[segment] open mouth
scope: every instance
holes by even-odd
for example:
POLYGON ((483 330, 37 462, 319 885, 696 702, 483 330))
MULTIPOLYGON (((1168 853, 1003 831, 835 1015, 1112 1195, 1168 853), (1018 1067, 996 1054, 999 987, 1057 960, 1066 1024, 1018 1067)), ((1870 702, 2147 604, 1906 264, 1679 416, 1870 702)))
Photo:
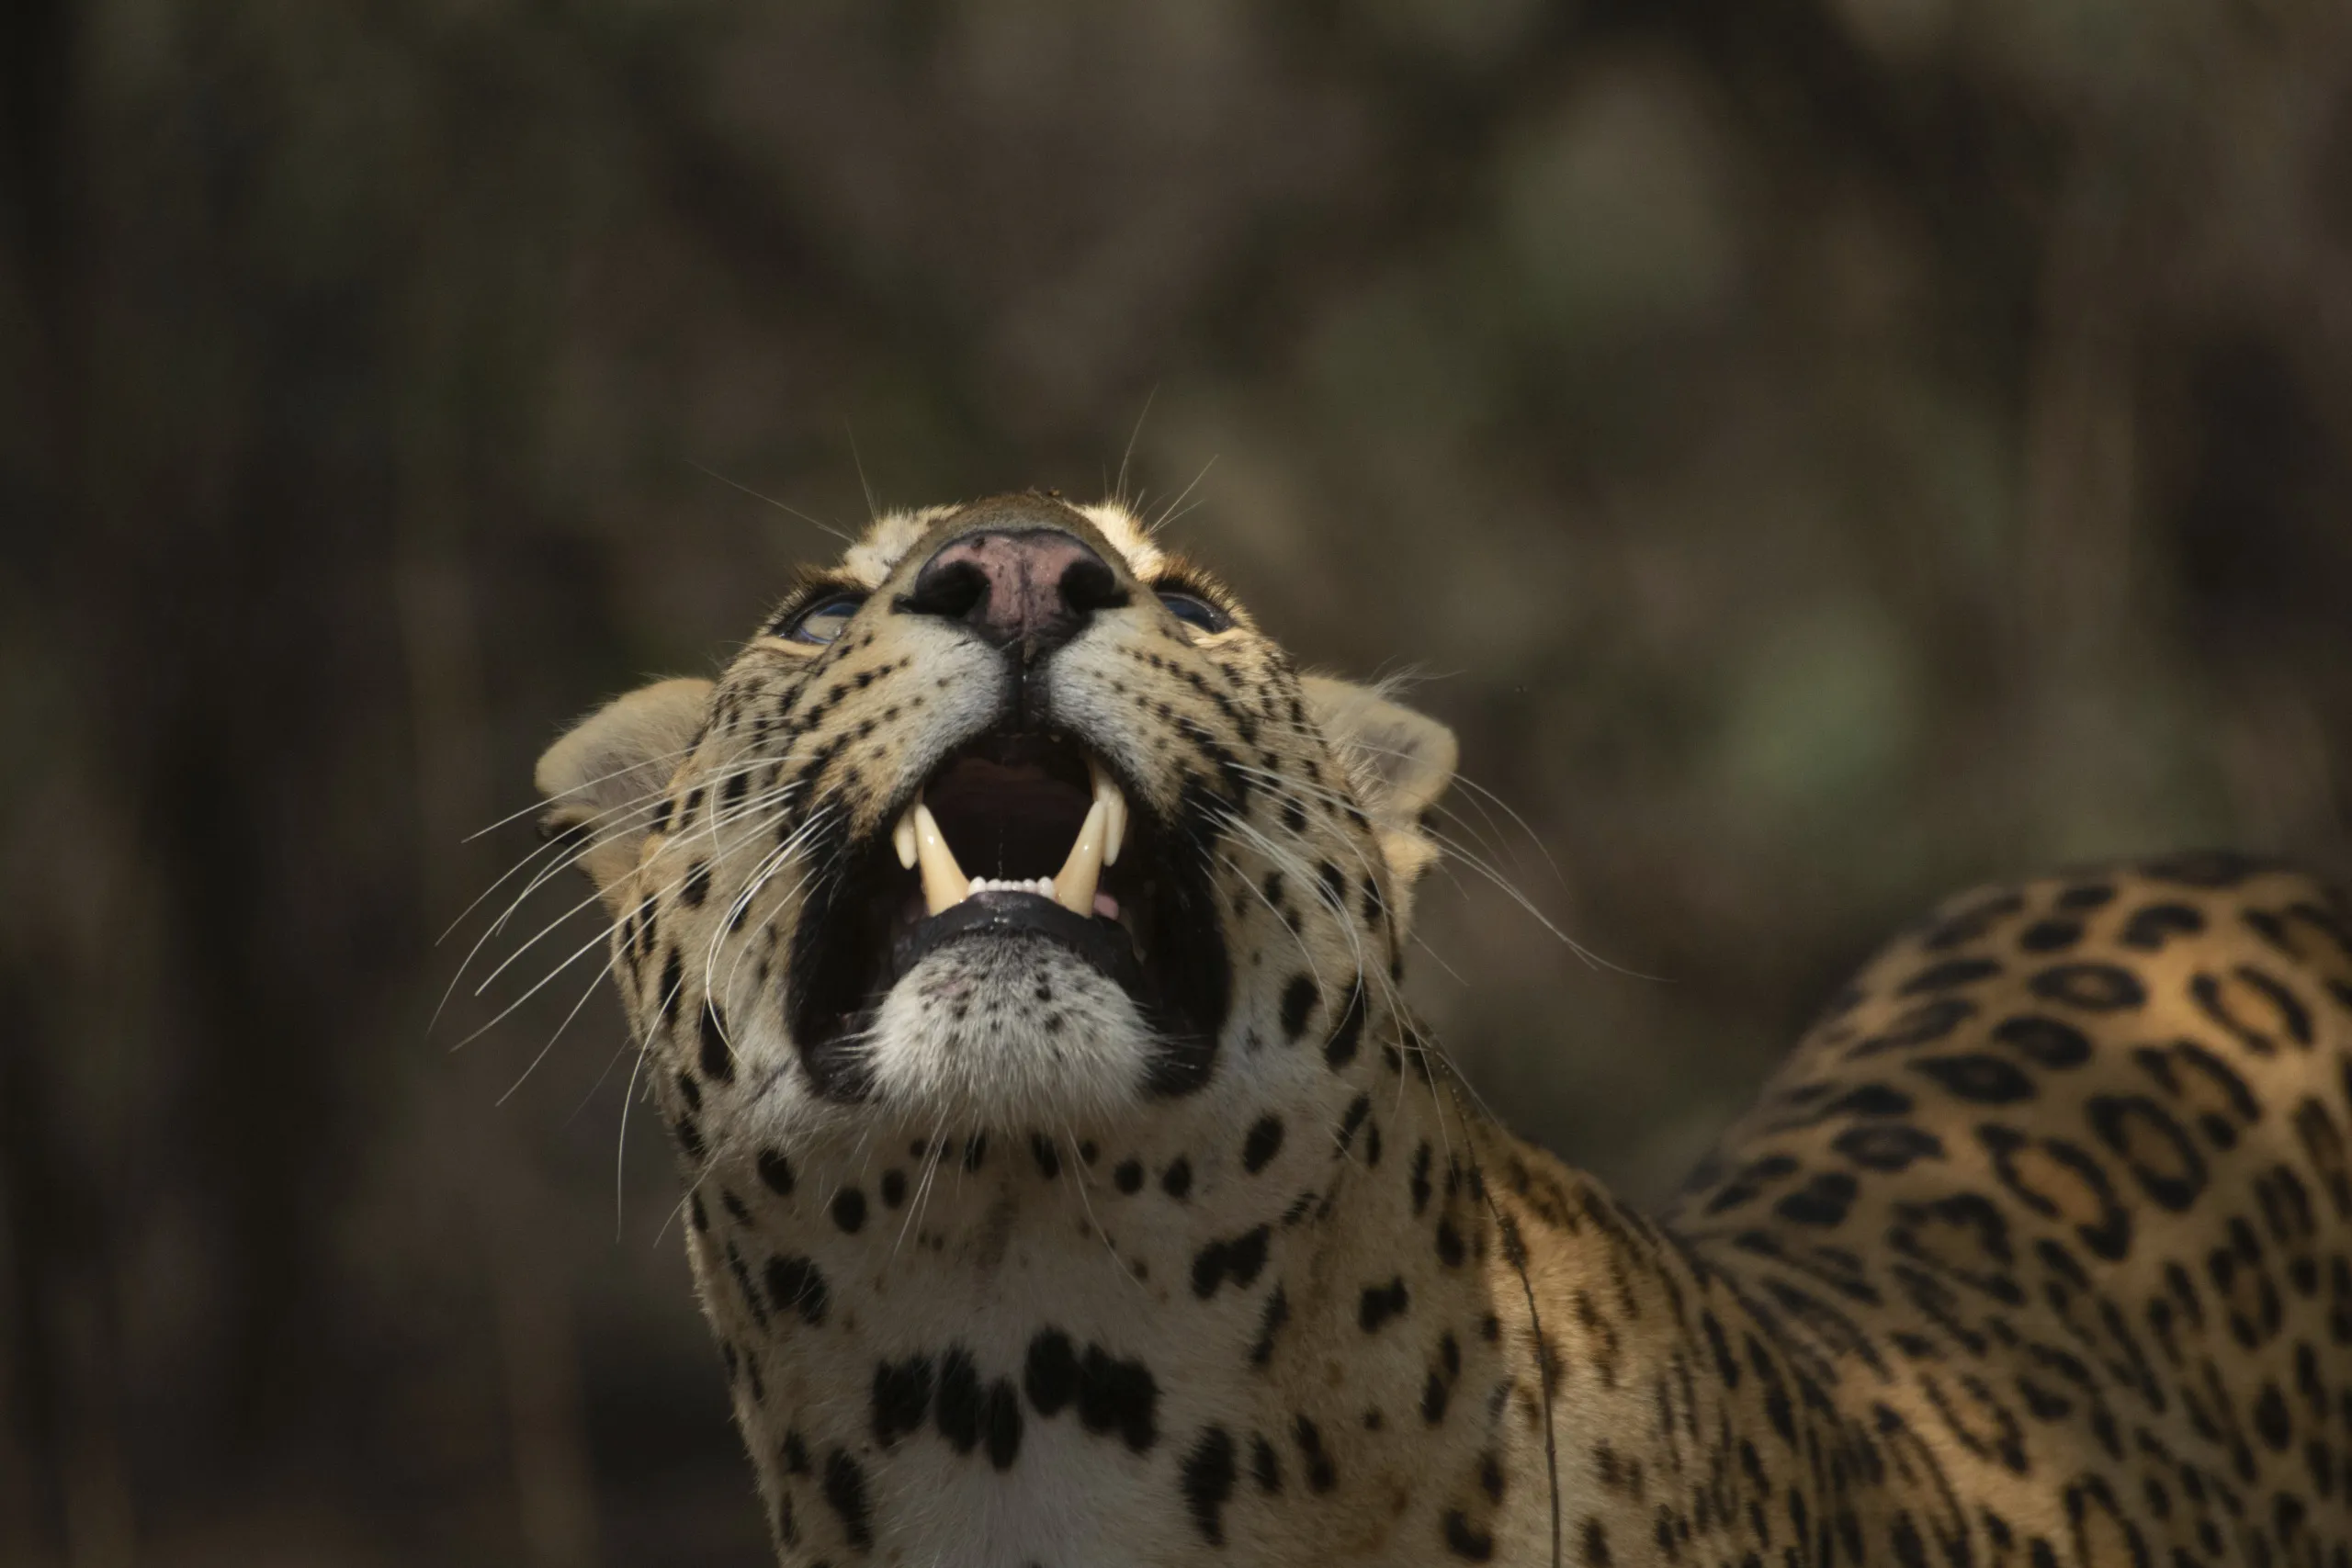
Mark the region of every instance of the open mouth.
MULTIPOLYGON (((1145 1088, 1176 1093, 1204 1075, 1229 989, 1227 962, 1200 854, 1171 852, 1180 837, 1148 812, 1136 811, 1109 768, 1066 734, 997 732, 951 753, 896 818, 889 831, 848 850, 841 875, 812 890, 796 934, 789 982, 793 1032, 818 1088, 835 1098, 860 1098, 867 1087, 862 1054, 850 1049, 892 987, 926 958, 958 942, 989 941, 1065 950, 1122 989, 1141 1011, 1154 1045, 1145 1088)), ((1040 1018, 1054 1010, 1048 988, 1034 994, 1040 1018)))

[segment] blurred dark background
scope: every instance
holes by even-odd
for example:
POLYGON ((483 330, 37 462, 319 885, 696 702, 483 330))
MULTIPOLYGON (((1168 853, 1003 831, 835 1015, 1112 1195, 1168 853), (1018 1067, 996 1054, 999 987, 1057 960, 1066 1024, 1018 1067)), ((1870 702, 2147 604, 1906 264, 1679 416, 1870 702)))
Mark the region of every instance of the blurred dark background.
MULTIPOLYGON (((450 1050, 595 935, 579 915, 427 1032, 435 1001, 511 883, 441 946, 435 938, 535 843, 526 826, 467 836, 527 804, 531 759, 570 716, 649 674, 711 670, 824 533, 738 485, 825 521, 1031 483, 1096 494, 1135 435, 1132 479, 1306 661, 1397 674, 1464 738, 1458 863, 1428 897, 1417 992, 1479 1085, 1521 1126, 1645 1200, 1663 1193, 1849 964, 1941 890, 2087 855, 2226 842, 2352 870, 2352 10, 2338 0, 1406 0, 1107 8, 1062 0, 420 0, 414 4, 18 0, 0 15, 0 1563, 756 1563, 764 1547, 673 1228, 671 1167, 649 1117, 628 1118, 617 1010, 596 994, 525 1078, 590 980, 594 953, 463 1050, 450 1050), (1582 964, 1487 873, 1624 972, 1582 964)), ((486 953, 502 959, 583 892, 566 878, 529 899, 486 953)))

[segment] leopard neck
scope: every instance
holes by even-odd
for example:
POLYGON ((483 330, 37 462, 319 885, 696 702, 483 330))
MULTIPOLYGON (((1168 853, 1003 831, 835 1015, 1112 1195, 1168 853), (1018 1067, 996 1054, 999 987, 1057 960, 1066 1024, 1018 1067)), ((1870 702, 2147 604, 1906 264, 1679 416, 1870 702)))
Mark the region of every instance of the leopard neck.
POLYGON ((1376 1017, 1336 1106, 1287 1113, 1201 1098, 1119 1131, 956 1139, 865 1137, 841 1148, 752 1151, 706 1166, 695 1183, 690 1250, 783 1561, 811 1562, 896 1546, 912 1562, 1016 1562, 1488 1560, 1548 1563, 1555 1529, 1606 1542, 1648 1528, 1669 1472, 1645 1458, 1657 1443, 1704 1448, 1731 1429, 1772 1431, 1762 1372, 1726 1391, 1704 1362, 1716 1336, 1736 1359, 1771 1339, 1730 1291, 1600 1188, 1480 1119, 1408 1027, 1376 1017))
POLYGON ((1494 1399, 1510 1411, 1496 1431, 1512 1455, 1495 1525, 1459 1555, 1519 1563, 1729 1561, 1760 1540, 1794 1562, 1835 1562, 1840 1543, 1858 1561, 1861 1529, 1900 1509, 1905 1466, 1831 1397, 1837 1372, 1814 1344, 1744 1290, 1740 1278, 1619 1201, 1600 1184, 1486 1122, 1474 1127, 1479 1205, 1490 1254, 1487 1280, 1508 1352, 1494 1399))

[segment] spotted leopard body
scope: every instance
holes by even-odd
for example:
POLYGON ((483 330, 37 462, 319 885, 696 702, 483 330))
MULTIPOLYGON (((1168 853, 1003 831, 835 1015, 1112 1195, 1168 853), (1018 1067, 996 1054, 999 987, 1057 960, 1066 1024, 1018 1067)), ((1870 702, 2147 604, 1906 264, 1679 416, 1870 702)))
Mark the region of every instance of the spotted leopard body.
MULTIPOLYGON (((1960 898, 1877 959, 1832 1007, 1665 1219, 1692 1251, 1732 1278, 1774 1334, 1802 1390, 1838 1410, 1871 1466, 1910 1474, 1880 1537, 1837 1516, 1808 1560, 2045 1564, 2346 1563, 2352 1540, 2352 931, 2344 901, 2301 874, 2210 854, 2046 880, 1960 898)), ((1715 1364, 1726 1382, 1743 1371, 1728 1355, 1715 1364)))
POLYGON ((1146 594, 1202 582, 1121 511, 1030 497, 885 518, 827 579, 855 589, 842 635, 813 649, 763 632, 713 685, 673 683, 593 717, 541 770, 571 844, 606 894, 623 999, 682 1156, 688 1247, 781 1561, 797 1564, 1413 1563, 1634 1564, 2352 1568, 2352 924, 2341 901, 2301 874, 2214 856, 2112 868, 1966 897, 1886 949, 1838 999, 1677 1201, 1648 1217, 1483 1116, 1397 995, 1426 808, 1451 763, 1450 739, 1377 697, 1305 678, 1238 608, 1206 636, 1155 615, 1146 594), (843 908, 840 869, 956 747, 1011 704, 998 653, 911 610, 924 560, 1012 517, 1098 550, 1131 598, 1086 622, 1024 694, 1117 766, 1167 857, 1191 857, 1229 967, 1215 1036, 1185 1045, 1134 1026, 1118 996, 1059 959, 1013 974, 951 955, 911 970, 854 1044, 864 1078, 795 1038, 789 999, 807 933, 843 908))

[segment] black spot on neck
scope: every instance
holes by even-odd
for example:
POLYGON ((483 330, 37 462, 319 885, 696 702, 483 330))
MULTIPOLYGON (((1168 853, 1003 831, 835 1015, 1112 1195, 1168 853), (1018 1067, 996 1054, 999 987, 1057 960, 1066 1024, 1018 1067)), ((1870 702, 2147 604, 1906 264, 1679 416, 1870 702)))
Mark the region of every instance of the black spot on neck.
POLYGON ((1243 1152, 1243 1162, 1246 1172, 1253 1175, 1261 1171, 1278 1154, 1283 1142, 1284 1125, 1279 1115, 1268 1114, 1259 1119, 1251 1127, 1246 1138, 1243 1152))
POLYGON ((843 1450, 837 1449, 829 1453, 822 1486, 824 1497, 842 1520, 845 1538, 853 1548, 862 1552, 871 1549, 873 1542, 870 1510, 864 1472, 853 1456, 843 1450))

